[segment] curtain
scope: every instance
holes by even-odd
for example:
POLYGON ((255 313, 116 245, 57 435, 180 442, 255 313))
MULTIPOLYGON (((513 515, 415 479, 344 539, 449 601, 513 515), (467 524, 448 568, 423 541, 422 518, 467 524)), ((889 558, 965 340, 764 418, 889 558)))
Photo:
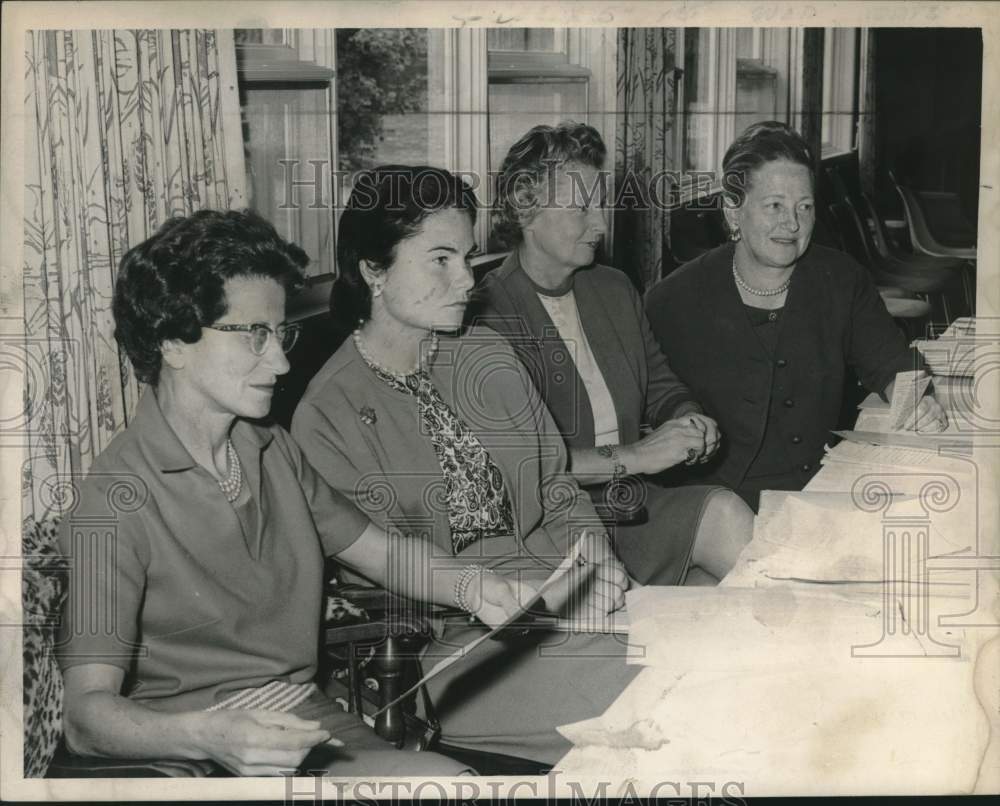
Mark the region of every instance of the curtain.
POLYGON ((616 194, 619 203, 614 215, 613 264, 627 273, 640 291, 662 277, 665 254, 669 252, 670 219, 667 204, 670 187, 662 172, 675 172, 679 160, 674 151, 676 30, 671 28, 621 28, 618 32, 617 65, 617 101, 618 117, 615 148, 616 194))
POLYGON ((139 396, 137 381, 113 338, 112 298, 116 269, 125 251, 152 234, 165 219, 204 208, 244 207, 245 183, 234 48, 231 31, 116 30, 112 31, 31 31, 26 36, 24 261, 23 266, 25 408, 24 429, 28 453, 22 474, 23 517, 25 521, 63 512, 72 500, 71 484, 127 423, 139 396))
POLYGON ((876 167, 878 163, 877 148, 876 108, 877 90, 875 64, 876 66, 877 29, 867 29, 867 35, 861 38, 864 45, 860 55, 864 79, 861 89, 861 111, 858 137, 859 167, 862 190, 875 200, 876 174, 876 167))

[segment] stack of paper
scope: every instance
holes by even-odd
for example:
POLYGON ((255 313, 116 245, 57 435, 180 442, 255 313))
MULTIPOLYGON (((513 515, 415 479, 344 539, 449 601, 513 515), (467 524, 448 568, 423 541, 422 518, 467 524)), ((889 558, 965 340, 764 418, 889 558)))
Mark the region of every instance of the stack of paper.
POLYGON ((936 340, 915 340, 912 345, 918 349, 935 375, 966 377, 973 378, 975 366, 975 350, 976 322, 974 318, 959 318, 936 340))

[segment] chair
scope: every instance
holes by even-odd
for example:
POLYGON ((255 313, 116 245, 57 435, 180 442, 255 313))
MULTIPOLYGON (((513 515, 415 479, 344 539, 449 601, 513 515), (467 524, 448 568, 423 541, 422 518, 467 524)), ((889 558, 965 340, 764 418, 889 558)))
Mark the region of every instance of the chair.
POLYGON ((976 260, 976 232, 963 217, 958 197, 956 193, 933 191, 916 191, 898 181, 891 171, 889 175, 901 198, 906 215, 912 244, 919 252, 933 256, 976 260), (931 220, 930 215, 934 215, 935 220, 931 220))
MULTIPOLYGON (((844 245, 844 249, 863 265, 869 268, 888 311, 894 319, 909 321, 921 320, 930 314, 931 308, 927 301, 914 298, 913 294, 927 293, 939 291, 941 287, 941 277, 894 274, 884 270, 873 256, 862 234, 863 226, 852 208, 841 202, 835 202, 829 205, 830 214, 844 245)), ((916 337, 919 333, 910 333, 906 327, 909 336, 916 337)))
POLYGON ((962 262, 921 255, 902 255, 893 251, 881 218, 861 189, 856 151, 824 163, 824 172, 831 194, 837 199, 834 203, 846 208, 831 211, 841 230, 845 230, 852 246, 846 250, 869 268, 878 284, 896 286, 912 294, 934 295, 946 321, 951 321, 951 312, 946 292, 962 278, 962 262))
POLYGON ((930 257, 965 261, 962 274, 963 288, 970 313, 975 313, 975 282, 974 267, 977 256, 975 229, 964 219, 957 193, 930 191, 917 191, 899 182, 891 171, 889 175, 902 200, 912 246, 916 252, 930 257))

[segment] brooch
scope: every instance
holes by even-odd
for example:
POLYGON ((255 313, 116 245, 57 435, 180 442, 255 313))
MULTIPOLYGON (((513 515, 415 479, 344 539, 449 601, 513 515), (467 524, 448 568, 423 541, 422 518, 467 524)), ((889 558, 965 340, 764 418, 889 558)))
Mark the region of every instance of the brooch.
POLYGON ((366 424, 370 426, 374 425, 377 421, 376 413, 372 408, 368 406, 361 407, 360 414, 361 420, 366 424))

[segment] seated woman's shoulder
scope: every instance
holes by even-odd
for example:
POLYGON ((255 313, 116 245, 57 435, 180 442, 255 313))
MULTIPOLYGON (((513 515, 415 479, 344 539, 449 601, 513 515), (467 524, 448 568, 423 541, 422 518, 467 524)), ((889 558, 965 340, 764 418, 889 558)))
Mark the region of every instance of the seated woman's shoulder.
POLYGON ((706 265, 710 263, 716 250, 713 249, 681 265, 653 284, 646 292, 647 304, 650 299, 659 304, 693 287, 700 274, 706 270, 706 265))
POLYGON ((337 394, 337 389, 349 385, 351 376, 360 369, 360 360, 349 338, 327 359, 310 381, 301 399, 303 401, 326 397, 337 394))
POLYGON ((811 243, 807 253, 808 259, 815 264, 826 267, 834 267, 838 269, 850 269, 856 271, 866 271, 859 262, 849 254, 837 249, 817 243, 811 243))
POLYGON ((601 264, 595 264, 582 271, 581 275, 600 285, 604 289, 621 293, 630 294, 634 292, 632 281, 626 273, 620 269, 601 264))

